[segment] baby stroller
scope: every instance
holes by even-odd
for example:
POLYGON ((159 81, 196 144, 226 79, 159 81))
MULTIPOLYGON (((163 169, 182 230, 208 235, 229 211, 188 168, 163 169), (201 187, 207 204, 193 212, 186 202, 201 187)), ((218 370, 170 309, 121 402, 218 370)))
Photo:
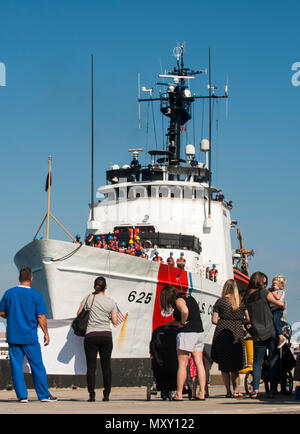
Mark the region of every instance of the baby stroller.
MULTIPOLYGON (((151 400, 151 395, 156 395, 160 391, 162 400, 172 400, 173 394, 177 387, 177 373, 178 365, 176 347, 176 338, 178 331, 176 326, 165 327, 164 325, 157 328, 153 331, 152 338, 150 343, 151 365, 154 379, 154 383, 147 386, 147 400, 151 400)), ((183 390, 183 394, 187 394, 190 399, 192 395, 191 389, 189 386, 185 386, 183 390)))
POLYGON ((292 329, 290 324, 284 321, 281 322, 283 336, 284 334, 285 338, 286 336, 287 342, 280 350, 280 375, 281 393, 288 395, 292 394, 293 388, 293 376, 292 371, 296 365, 296 361, 294 356, 290 349, 291 345, 291 341, 292 329))
MULTIPOLYGON (((290 349, 290 342, 292 331, 289 323, 282 321, 281 323, 284 336, 287 338, 287 342, 280 350, 280 377, 281 393, 283 394, 290 395, 293 390, 293 376, 292 371, 296 363, 295 359, 290 349)), ((253 340, 248 338, 245 341, 246 352, 247 356, 247 367, 239 373, 246 373, 244 383, 246 393, 248 394, 253 392, 252 382, 253 382, 253 340)), ((267 353, 266 352, 262 367, 262 371, 260 383, 264 383, 266 393, 270 392, 269 362, 267 353)))

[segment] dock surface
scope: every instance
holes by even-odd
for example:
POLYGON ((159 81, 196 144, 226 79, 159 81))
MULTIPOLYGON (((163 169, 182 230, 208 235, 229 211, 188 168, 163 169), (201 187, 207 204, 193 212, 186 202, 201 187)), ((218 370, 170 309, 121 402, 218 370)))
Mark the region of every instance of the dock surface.
POLYGON ((240 398, 226 398, 224 386, 210 386, 209 391, 210 397, 203 401, 189 401, 186 395, 182 403, 168 400, 164 401, 160 398, 160 393, 151 396, 151 400, 147 401, 146 387, 113 388, 111 394, 109 402, 102 402, 102 389, 96 390, 96 402, 88 402, 88 391, 82 388, 72 389, 51 389, 52 396, 57 397, 58 401, 46 403, 39 402, 34 390, 29 390, 28 403, 18 403, 14 390, 0 390, 0 414, 104 414, 107 421, 118 415, 157 415, 162 414, 167 415, 171 419, 179 415, 218 414, 300 414, 300 401, 296 399, 295 392, 289 396, 278 394, 271 400, 263 391, 258 399, 240 398))

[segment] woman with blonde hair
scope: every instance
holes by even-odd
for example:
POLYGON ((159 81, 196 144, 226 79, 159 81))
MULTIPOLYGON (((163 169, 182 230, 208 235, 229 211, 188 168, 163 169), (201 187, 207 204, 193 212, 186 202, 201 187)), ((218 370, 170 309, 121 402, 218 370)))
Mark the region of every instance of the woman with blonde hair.
POLYGON ((234 397, 236 398, 244 396, 239 392, 239 370, 243 369, 246 363, 244 340, 244 330, 243 325, 246 313, 241 306, 239 293, 237 285, 234 279, 229 279, 224 284, 221 296, 216 302, 213 309, 212 319, 212 323, 216 325, 212 346, 211 355, 214 362, 218 363, 222 376, 223 381, 226 388, 226 397, 234 397), (233 392, 231 392, 231 385, 232 383, 233 392))

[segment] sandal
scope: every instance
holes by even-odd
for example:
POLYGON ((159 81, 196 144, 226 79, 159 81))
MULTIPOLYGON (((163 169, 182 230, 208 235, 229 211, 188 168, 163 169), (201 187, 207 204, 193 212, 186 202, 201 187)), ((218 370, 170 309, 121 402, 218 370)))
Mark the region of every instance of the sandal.
POLYGON ((244 396, 242 393, 238 392, 234 393, 232 395, 233 398, 240 398, 244 396))
POLYGON ((207 399, 204 397, 202 398, 197 396, 196 395, 195 400, 201 401, 205 401, 207 399))
POLYGON ((258 399, 258 392, 254 392, 250 393, 246 395, 245 394, 245 398, 256 399, 258 399))
POLYGON ((172 398, 172 401, 183 401, 182 397, 180 400, 177 395, 176 393, 172 398))

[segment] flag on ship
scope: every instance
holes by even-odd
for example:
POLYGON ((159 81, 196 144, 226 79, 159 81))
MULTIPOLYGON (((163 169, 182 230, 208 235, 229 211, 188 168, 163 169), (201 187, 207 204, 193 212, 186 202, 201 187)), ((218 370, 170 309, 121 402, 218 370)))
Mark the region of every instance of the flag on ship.
POLYGON ((182 132, 186 131, 187 128, 186 123, 180 127, 180 133, 184 133, 182 132))
POLYGON ((113 326, 116 327, 120 325, 124 322, 128 315, 128 314, 127 312, 125 316, 124 316, 121 311, 120 311, 118 307, 116 308, 118 309, 117 316, 117 324, 113 326))
MULTIPOLYGON (((49 173, 48 173, 46 181, 45 189, 46 193, 48 191, 49 179, 49 173)), ((50 173, 50 187, 52 184, 52 177, 50 173)))

